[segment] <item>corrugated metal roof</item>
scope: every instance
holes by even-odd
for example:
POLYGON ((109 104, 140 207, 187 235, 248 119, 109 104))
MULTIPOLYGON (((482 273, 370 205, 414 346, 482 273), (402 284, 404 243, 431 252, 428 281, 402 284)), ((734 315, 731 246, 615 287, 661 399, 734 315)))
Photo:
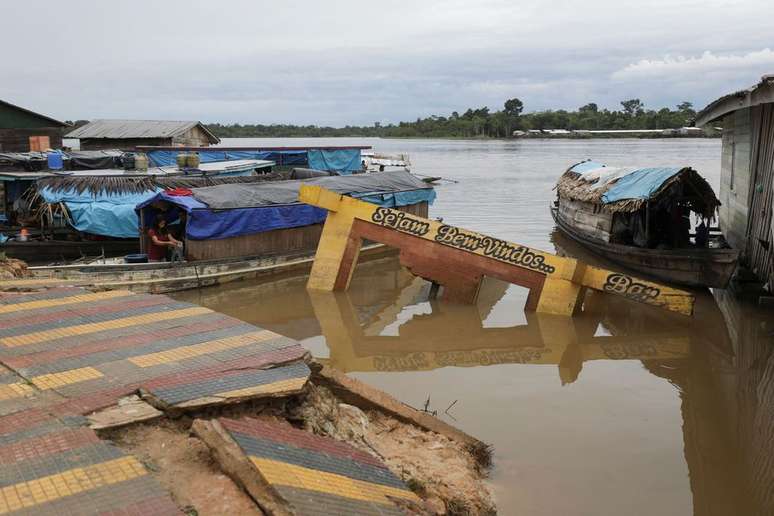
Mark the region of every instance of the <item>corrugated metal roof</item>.
POLYGON ((91 122, 67 134, 66 138, 88 139, 86 138, 105 139, 165 138, 171 138, 184 133, 193 127, 200 126, 210 139, 211 143, 216 143, 220 140, 212 134, 204 125, 197 121, 136 120, 127 120, 99 119, 91 122))
POLYGON ((37 117, 44 119, 53 123, 57 126, 66 127, 71 125, 60 121, 39 113, 34 112, 28 109, 18 106, 6 101, 0 99, 0 103, 10 107, 37 117))
POLYGON ((714 121, 731 112, 761 104, 774 102, 774 75, 763 75, 759 83, 752 87, 734 92, 719 98, 709 104, 696 115, 695 125, 700 127, 714 121))

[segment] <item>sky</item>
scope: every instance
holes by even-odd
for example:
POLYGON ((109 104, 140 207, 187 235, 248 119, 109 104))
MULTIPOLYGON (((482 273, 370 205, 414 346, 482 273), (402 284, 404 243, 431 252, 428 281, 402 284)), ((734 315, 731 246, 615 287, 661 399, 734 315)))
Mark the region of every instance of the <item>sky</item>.
POLYGON ((29 0, 3 9, 0 42, 4 50, 0 76, 0 95, 2 99, 62 120, 109 118, 197 120, 226 123, 282 123, 342 126, 384 124, 484 106, 500 110, 506 98, 521 98, 527 112, 551 109, 574 109, 589 102, 618 110, 620 100, 639 98, 650 108, 672 107, 686 99, 699 108, 723 94, 756 84, 764 74, 774 74, 774 4, 771 0, 565 1, 549 0, 273 1, 251 0, 61 1, 29 0))

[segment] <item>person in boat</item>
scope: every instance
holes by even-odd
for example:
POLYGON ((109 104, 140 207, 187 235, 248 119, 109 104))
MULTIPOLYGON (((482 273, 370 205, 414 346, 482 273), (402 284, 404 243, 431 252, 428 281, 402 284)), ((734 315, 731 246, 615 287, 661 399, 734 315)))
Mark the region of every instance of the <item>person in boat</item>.
POLYGON ((183 244, 178 240, 168 231, 166 218, 158 215, 153 225, 148 231, 149 242, 148 249, 148 258, 150 262, 159 262, 166 261, 169 255, 170 261, 181 261, 183 244))
POLYGON ((185 228, 187 221, 187 214, 184 210, 176 209, 165 217, 168 222, 168 232, 176 239, 182 242, 185 237, 185 228))
POLYGON ((696 231, 695 242, 696 246, 700 248, 706 248, 708 244, 709 240, 709 228, 704 219, 701 219, 700 224, 696 227, 696 231))

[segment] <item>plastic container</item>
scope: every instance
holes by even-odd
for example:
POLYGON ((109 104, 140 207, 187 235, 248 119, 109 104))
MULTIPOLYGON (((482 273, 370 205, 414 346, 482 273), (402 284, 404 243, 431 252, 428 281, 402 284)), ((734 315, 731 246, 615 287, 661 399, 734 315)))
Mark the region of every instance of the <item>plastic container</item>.
POLYGON ((139 153, 135 155, 135 169, 139 171, 147 171, 148 169, 149 161, 147 155, 143 153, 139 153))
POLYGON ((64 168, 63 155, 58 151, 54 151, 47 154, 47 165, 49 169, 54 170, 60 170, 64 168))
POLYGON ((187 154, 185 153, 178 153, 176 157, 176 161, 178 169, 184 169, 187 165, 187 154))
POLYGON ((187 155, 186 164, 188 168, 191 168, 198 169, 200 165, 200 156, 196 153, 191 153, 187 155))

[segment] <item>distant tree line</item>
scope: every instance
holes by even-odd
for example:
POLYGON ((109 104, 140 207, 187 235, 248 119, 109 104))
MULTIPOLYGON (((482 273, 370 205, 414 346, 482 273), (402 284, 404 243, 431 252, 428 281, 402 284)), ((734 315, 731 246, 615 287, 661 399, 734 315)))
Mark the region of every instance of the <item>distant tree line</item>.
MULTIPOLYGON (((551 110, 523 113, 524 105, 517 97, 505 101, 502 110, 492 112, 488 107, 470 108, 461 114, 455 110, 447 117, 434 115, 414 121, 383 125, 377 122, 370 126, 348 126, 336 128, 327 126, 280 124, 207 124, 208 128, 217 136, 223 138, 256 137, 341 137, 350 136, 373 137, 448 137, 471 138, 509 138, 515 130, 525 131, 535 129, 598 130, 621 129, 673 129, 691 125, 696 114, 691 102, 681 102, 675 108, 647 109, 640 99, 622 100, 620 110, 599 109, 597 104, 589 103, 574 111, 560 110, 551 110)), ((86 119, 71 122, 76 128, 88 122, 86 119)))
MULTIPOLYGON (((523 113, 524 105, 517 97, 506 101, 502 110, 492 112, 488 107, 470 108, 461 114, 455 110, 447 117, 434 115, 411 122, 383 125, 377 122, 370 126, 348 126, 336 128, 327 126, 280 124, 207 124, 208 128, 216 135, 223 138, 254 137, 336 137, 341 136, 384 137, 449 137, 472 138, 509 138, 515 130, 545 129, 590 130, 613 129, 664 129, 684 127, 691 124, 696 114, 691 102, 682 102, 674 109, 664 108, 657 110, 647 109, 639 99, 621 101, 622 110, 599 109, 596 103, 586 104, 575 111, 553 110, 523 113)), ((76 128, 86 124, 87 120, 67 121, 76 128)))

